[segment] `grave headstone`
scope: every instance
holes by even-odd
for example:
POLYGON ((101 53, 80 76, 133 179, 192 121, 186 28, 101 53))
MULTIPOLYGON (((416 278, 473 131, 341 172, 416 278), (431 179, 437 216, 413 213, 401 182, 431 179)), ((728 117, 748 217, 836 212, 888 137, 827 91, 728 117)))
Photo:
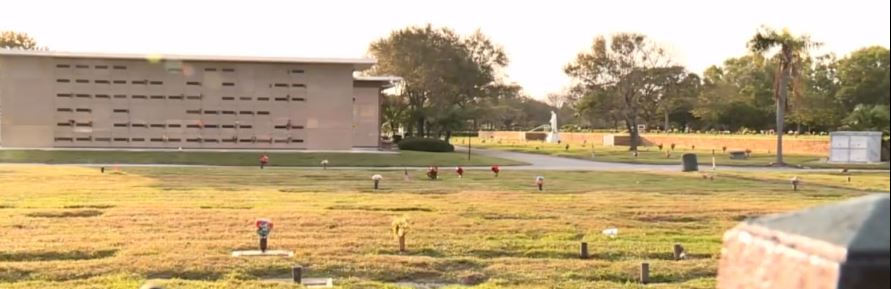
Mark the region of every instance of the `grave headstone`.
POLYGON ((640 266, 640 274, 639 279, 642 284, 648 284, 650 280, 649 279, 649 273, 650 269, 649 267, 649 263, 641 263, 640 266))
POLYGON ((858 198, 835 204, 789 213, 765 216, 743 222, 725 233, 717 280, 718 289, 773 289, 808 289, 812 288, 841 289, 870 289, 889 288, 889 245, 891 241, 889 237, 889 194, 883 193, 858 198))
POLYGON ((698 171, 698 159, 696 154, 692 153, 686 153, 682 155, 683 172, 687 172, 698 171))
POLYGON ((679 243, 675 243, 673 247, 673 255, 675 260, 679 260, 686 259, 687 253, 686 255, 685 248, 679 243))
POLYGON ((735 160, 740 160, 747 159, 748 156, 746 152, 744 151, 732 151, 729 153, 730 159, 735 160))
POLYGON ((292 280, 297 283, 301 283, 302 279, 302 270, 303 270, 302 266, 297 265, 292 267, 292 280))
POLYGON ((580 251, 579 256, 581 259, 585 259, 589 258, 588 242, 581 242, 580 247, 580 251))

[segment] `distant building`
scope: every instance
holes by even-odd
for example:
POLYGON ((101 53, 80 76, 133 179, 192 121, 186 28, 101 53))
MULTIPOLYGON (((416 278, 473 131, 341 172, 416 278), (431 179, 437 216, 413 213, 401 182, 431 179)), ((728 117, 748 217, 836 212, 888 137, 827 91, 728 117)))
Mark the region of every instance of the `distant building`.
POLYGON ((381 91, 393 85, 394 78, 374 77, 354 77, 354 72, 370 68, 376 61, 369 59, 349 59, 238 57, 77 53, 0 50, 0 146, 30 148, 195 148, 350 150, 354 148, 379 148, 381 91))

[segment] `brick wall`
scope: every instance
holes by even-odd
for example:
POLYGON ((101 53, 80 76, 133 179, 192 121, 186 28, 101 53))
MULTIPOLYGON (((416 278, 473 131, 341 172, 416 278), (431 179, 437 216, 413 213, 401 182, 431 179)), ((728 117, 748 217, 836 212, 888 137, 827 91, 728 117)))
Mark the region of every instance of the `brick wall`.
MULTIPOLYGON (((582 142, 601 144, 604 133, 559 133, 562 142, 565 143, 584 143, 582 142)), ((525 140, 526 132, 504 131, 479 131, 479 137, 482 138, 493 139, 521 141, 525 140)))
MULTIPOLYGON (((715 149, 720 151, 722 147, 726 146, 729 150, 742 150, 749 149, 755 152, 776 152, 776 140, 769 138, 747 138, 739 136, 726 137, 712 136, 684 135, 666 135, 644 134, 642 138, 645 144, 654 146, 663 143, 666 147, 673 143, 678 147, 688 148, 694 145, 698 148, 703 149, 715 149)), ((797 139, 791 136, 786 136, 783 141, 785 153, 795 154, 818 155, 823 155, 828 156, 830 143, 828 138, 824 140, 802 139, 797 139)))
POLYGON ((719 289, 837 289, 840 272, 839 268, 845 257, 845 250, 824 242, 774 231, 755 225, 742 224, 725 233, 719 266, 717 281, 719 289))

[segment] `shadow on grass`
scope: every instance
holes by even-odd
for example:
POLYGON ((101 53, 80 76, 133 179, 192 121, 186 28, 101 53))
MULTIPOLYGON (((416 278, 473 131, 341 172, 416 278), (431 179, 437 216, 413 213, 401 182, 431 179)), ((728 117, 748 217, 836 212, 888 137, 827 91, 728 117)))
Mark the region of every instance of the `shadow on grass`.
POLYGON ((460 214, 460 216, 468 218, 479 218, 485 220, 536 220, 557 219, 556 216, 537 214, 527 213, 508 213, 486 212, 480 212, 472 211, 460 214))
POLYGON ((22 252, 0 252, 0 262, 18 262, 41 261, 79 260, 87 260, 107 258, 112 257, 119 251, 115 249, 110 249, 108 250, 86 251, 75 250, 73 251, 46 251, 30 252, 26 251, 22 252))
POLYGON ((544 259, 569 259, 578 258, 575 252, 545 249, 532 249, 523 251, 505 250, 475 249, 467 252, 471 256, 484 259, 503 258, 521 258, 544 259))
MULTIPOLYGON (((675 259, 672 252, 656 252, 640 253, 640 254, 629 252, 600 252, 592 254, 590 259, 611 261, 634 260, 646 259, 653 260, 661 260, 674 261, 675 259)), ((710 259, 714 257, 713 254, 701 253, 690 253, 688 252, 685 260, 706 259, 710 259)))
POLYGON ((188 269, 182 270, 168 269, 170 270, 152 271, 145 273, 146 279, 177 279, 190 280, 213 281, 221 279, 224 275, 220 272, 205 270, 188 269))
POLYGON ((97 205, 67 205, 62 208, 69 209, 107 209, 116 207, 113 205, 108 205, 101 204, 97 205))
POLYGON ((435 249, 430 248, 426 248, 414 249, 408 248, 406 252, 399 252, 398 250, 384 249, 377 250, 373 252, 373 254, 382 255, 388 255, 411 256, 424 256, 438 258, 446 256, 441 252, 435 249))
POLYGON ((705 278, 714 278, 717 274, 717 269, 715 268, 696 267, 687 271, 679 272, 672 272, 665 270, 651 274, 650 279, 651 283, 674 283, 685 282, 691 280, 705 278))
POLYGON ((85 217, 92 217, 99 216, 103 214, 103 212, 98 210, 79 210, 75 211, 52 211, 36 212, 28 213, 25 215, 29 217, 42 218, 62 218, 85 217))
POLYGON ((702 217, 698 217, 678 215, 646 215, 634 218, 639 221, 651 223, 658 222, 677 222, 681 223, 700 222, 704 222, 709 218, 702 217))
POLYGON ((15 268, 11 268, 7 267, 0 271, 0 282, 15 282, 29 279, 30 276, 36 272, 30 270, 26 270, 15 268))
POLYGON ((332 206, 326 207, 327 210, 349 210, 372 211, 378 211, 401 212, 433 212, 434 210, 430 208, 422 207, 396 207, 384 208, 365 206, 336 205, 332 206))
MULTIPOLYGON (((639 280, 639 275, 637 267, 626 267, 625 269, 619 270, 606 269, 606 268, 580 272, 576 271, 564 273, 562 277, 570 280, 599 281, 611 282, 620 284, 625 283, 637 283, 639 280)), ((650 284, 676 284, 698 279, 709 278, 714 278, 716 275, 716 269, 711 269, 704 267, 698 267, 687 270, 679 271, 675 271, 664 268, 655 268, 651 265, 650 284)))
POLYGON ((747 213, 749 214, 741 214, 733 216, 730 219, 734 221, 740 222, 744 221, 761 216, 764 214, 751 213, 747 213))
POLYGON ((241 210, 245 210, 254 208, 252 206, 244 205, 203 205, 198 207, 201 209, 224 209, 241 210))

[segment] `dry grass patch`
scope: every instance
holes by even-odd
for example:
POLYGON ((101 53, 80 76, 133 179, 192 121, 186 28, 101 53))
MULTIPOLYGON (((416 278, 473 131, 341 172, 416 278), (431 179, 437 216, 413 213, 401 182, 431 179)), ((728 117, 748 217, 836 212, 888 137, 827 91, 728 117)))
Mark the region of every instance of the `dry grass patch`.
MULTIPOLYGON (((862 195, 865 191, 827 187, 813 183, 794 193, 786 183, 724 177, 706 182, 696 175, 676 173, 580 172, 543 172, 503 170, 497 180, 487 171, 468 170, 462 180, 444 173, 439 181, 425 181, 423 171, 410 171, 410 181, 403 181, 402 171, 350 170, 304 170, 240 168, 125 168, 123 175, 100 174, 95 168, 2 165, 0 203, 9 207, 0 211, 0 244, 11 244, 5 258, 24 261, 0 261, 0 288, 25 289, 52 288, 136 288, 147 279, 157 278, 167 288, 294 288, 262 281, 271 278, 287 278, 291 265, 300 264, 307 268, 307 277, 335 277, 340 288, 394 288, 393 282, 467 284, 480 288, 637 288, 633 282, 639 262, 651 262, 654 288, 713 288, 722 233, 743 216, 753 216, 802 208, 862 195), (276 224, 269 240, 270 249, 293 250, 293 258, 231 258, 231 250, 256 248, 257 239, 253 222, 258 218, 270 218, 276 224), (390 230, 393 216, 405 216, 412 220, 405 253, 400 253, 390 230), (673 243, 682 242, 690 258, 682 261, 670 260, 673 243), (576 256, 580 241, 588 242, 591 259, 582 261, 576 256), (544 192, 538 192, 533 182, 535 176, 544 174, 549 183, 544 192), (383 174, 382 191, 372 191, 370 175, 383 174), (101 212, 92 218, 59 215, 84 211, 101 212), (600 233, 605 228, 618 227, 619 235, 612 239, 600 233), (91 258, 97 250, 114 250, 113 256, 91 258), (36 212, 56 217, 33 217, 36 212)), ((862 175, 863 181, 876 182, 889 178, 885 176, 862 175)))

